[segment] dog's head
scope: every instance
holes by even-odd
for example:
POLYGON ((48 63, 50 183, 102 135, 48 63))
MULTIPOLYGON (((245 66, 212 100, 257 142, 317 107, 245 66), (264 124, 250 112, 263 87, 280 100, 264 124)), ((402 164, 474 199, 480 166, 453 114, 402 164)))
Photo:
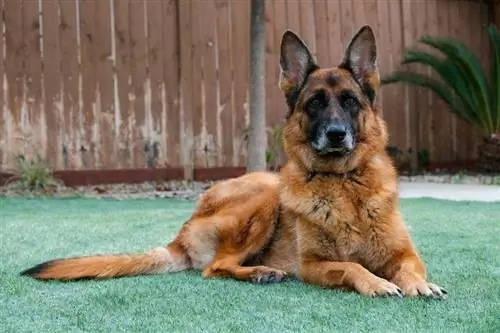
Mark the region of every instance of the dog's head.
POLYGON ((354 36, 345 51, 344 58, 338 67, 320 68, 305 44, 297 35, 290 31, 285 32, 282 39, 280 61, 281 72, 280 87, 284 94, 289 110, 283 133, 284 146, 288 156, 311 171, 341 173, 351 171, 375 152, 385 147, 387 137, 384 123, 373 105, 379 84, 376 43, 373 31, 369 26, 364 26, 354 36))

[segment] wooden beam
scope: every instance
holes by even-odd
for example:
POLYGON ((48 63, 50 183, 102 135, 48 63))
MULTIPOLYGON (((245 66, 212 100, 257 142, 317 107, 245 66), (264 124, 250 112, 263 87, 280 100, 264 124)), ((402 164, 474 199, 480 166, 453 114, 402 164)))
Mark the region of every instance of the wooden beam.
MULTIPOLYGON (((214 180, 214 181, 237 177, 246 173, 246 167, 223 167, 205 168, 201 167, 193 169, 193 175, 190 179, 186 178, 182 167, 172 167, 170 168, 152 168, 130 169, 114 169, 92 170, 57 170, 53 172, 54 177, 60 180, 68 187, 107 184, 128 183, 126 184, 157 181, 186 180, 203 181, 214 180)), ((13 174, 9 173, 0 172, 0 186, 4 185, 11 180, 17 179, 13 174)))

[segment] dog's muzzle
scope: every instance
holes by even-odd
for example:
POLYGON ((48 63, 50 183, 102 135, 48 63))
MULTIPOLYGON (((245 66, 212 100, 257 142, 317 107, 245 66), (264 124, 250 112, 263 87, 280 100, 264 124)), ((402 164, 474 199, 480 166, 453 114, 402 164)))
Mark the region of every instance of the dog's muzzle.
POLYGON ((334 123, 328 125, 321 131, 316 139, 312 143, 312 147, 321 155, 335 154, 339 154, 344 155, 350 153, 354 148, 354 138, 352 132, 348 126, 342 123, 334 123))

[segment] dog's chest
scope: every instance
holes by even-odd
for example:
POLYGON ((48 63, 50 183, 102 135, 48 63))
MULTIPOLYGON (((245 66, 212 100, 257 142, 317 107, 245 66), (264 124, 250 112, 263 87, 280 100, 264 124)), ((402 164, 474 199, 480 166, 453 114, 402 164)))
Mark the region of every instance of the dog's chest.
MULTIPOLYGON (((299 217, 306 224, 315 229, 312 234, 306 235, 308 246, 313 246, 320 255, 331 260, 365 262, 365 260, 372 256, 371 249, 380 247, 376 224, 385 211, 385 199, 378 195, 372 195, 368 192, 359 193, 340 188, 335 191, 321 192, 311 192, 309 197, 296 197, 288 203, 287 208, 295 212, 299 217), (314 240, 317 244, 310 244, 314 240)), ((294 194, 289 194, 288 199, 292 198, 294 194)))
MULTIPOLYGON (((327 226, 353 231, 362 229, 378 219, 384 212, 387 198, 379 193, 367 188, 360 186, 343 186, 339 184, 329 187, 325 183, 325 186, 310 186, 307 196, 302 196, 298 193, 289 192, 287 196, 294 199, 289 200, 289 208, 304 216, 309 220, 327 226)), ((306 184, 306 190, 309 188, 306 184)))

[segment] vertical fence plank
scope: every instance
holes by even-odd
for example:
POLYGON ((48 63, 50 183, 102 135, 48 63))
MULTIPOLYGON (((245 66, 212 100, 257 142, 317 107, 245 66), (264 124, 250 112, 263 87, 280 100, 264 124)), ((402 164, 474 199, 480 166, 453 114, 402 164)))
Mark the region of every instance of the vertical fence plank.
POLYGON ((79 5, 80 31, 81 73, 81 80, 82 108, 83 120, 82 124, 83 140, 80 151, 83 167, 87 169, 94 168, 98 165, 96 150, 95 139, 94 135, 96 131, 95 126, 95 105, 96 91, 95 54, 93 51, 95 40, 98 36, 95 32, 95 1, 84 0, 80 0, 79 5))
MULTIPOLYGON (((299 15, 301 36, 305 40, 313 55, 316 56, 317 52, 316 47, 316 39, 314 9, 314 0, 304 0, 299 2, 299 15)), ((331 27, 332 31, 335 26, 331 27)))
POLYGON ((193 159, 191 154, 193 147, 193 117, 191 97, 192 95, 192 87, 191 83, 192 73, 192 59, 191 28, 192 30, 191 11, 192 3, 185 1, 179 1, 180 43, 181 57, 180 55, 181 76, 181 134, 180 157, 181 163, 184 168, 184 177, 191 180, 193 176, 193 159))
MULTIPOLYGON (((419 166, 422 164, 422 158, 420 157, 424 153, 429 151, 429 145, 427 133, 428 131, 426 124, 428 111, 428 94, 426 88, 417 87, 413 86, 411 89, 413 90, 415 98, 414 105, 416 109, 412 111, 415 113, 415 128, 418 134, 416 151, 417 153, 417 161, 419 166)), ((422 50, 422 45, 418 41, 419 38, 426 33, 427 26, 426 13, 426 5, 412 1, 411 7, 412 13, 412 35, 414 48, 422 50)), ((419 64, 415 66, 415 71, 421 74, 425 74, 427 70, 425 66, 419 64)))
POLYGON ((270 123, 277 123, 285 119, 285 115, 288 111, 288 107, 285 102, 283 94, 279 87, 280 67, 279 68, 280 50, 280 46, 282 37, 287 26, 287 22, 285 12, 286 14, 286 3, 281 0, 274 0, 272 5, 273 19, 273 32, 272 32, 274 40, 272 66, 275 66, 275 74, 273 75, 272 84, 275 86, 274 91, 273 100, 269 106, 266 103, 266 108, 272 111, 273 115, 269 115, 270 123))
POLYGON ((132 164, 131 146, 133 145, 131 134, 131 103, 129 98, 130 86, 129 80, 130 76, 130 54, 131 46, 129 22, 129 0, 114 0, 114 10, 115 56, 116 88, 117 92, 115 104, 119 110, 117 115, 119 119, 117 131, 117 135, 115 155, 118 167, 125 168, 130 168, 132 164))
MULTIPOLYGON (((327 0, 315 0, 313 5, 314 9, 315 25, 316 27, 315 32, 316 44, 317 56, 317 60, 320 66, 328 66, 326 65, 333 62, 330 59, 330 46, 329 35, 330 27, 327 19, 329 11, 328 4, 332 4, 336 2, 330 2, 327 0)), ((275 6, 275 12, 279 13, 279 12, 275 6)))
MULTIPOLYGON (((452 7, 450 6, 453 11, 452 12, 450 20, 453 22, 452 36, 466 43, 468 42, 468 38, 469 32, 468 26, 462 23, 468 21, 468 8, 464 6, 465 2, 461 1, 460 4, 452 7)), ((469 133, 468 132, 468 125, 461 119, 455 116, 456 120, 457 135, 458 145, 457 144, 458 160, 463 161, 467 159, 467 142, 469 133)), ((476 34, 475 38, 479 37, 476 34)))
POLYGON ((42 85, 41 78, 42 62, 40 44, 41 27, 39 6, 38 1, 25 1, 23 4, 23 28, 24 52, 23 56, 24 66, 24 95, 27 112, 27 117, 26 122, 28 126, 26 133, 25 133, 28 144, 26 155, 32 157, 36 153, 42 153, 43 157, 45 155, 42 151, 41 139, 42 135, 45 131, 40 120, 40 113, 43 109, 42 102, 42 85))
POLYGON ((202 81, 203 87, 202 91, 203 101, 202 111, 203 115, 203 131, 205 139, 205 158, 203 166, 210 167, 217 165, 217 159, 221 145, 217 138, 217 108, 216 91, 217 87, 216 66, 216 57, 215 44, 216 36, 215 21, 214 17, 216 16, 215 5, 214 0, 208 0, 200 3, 200 7, 202 15, 201 21, 201 39, 202 43, 200 48, 200 52, 203 56, 202 81))
MULTIPOLYGON (((403 85, 392 85, 382 88, 389 91, 389 97, 385 99, 384 108, 384 118, 388 120, 392 126, 390 129, 391 142, 406 154, 407 154, 410 147, 410 143, 407 139, 411 129, 407 127, 405 120, 405 105, 407 102, 404 93, 406 89, 403 85)), ((389 53, 390 60, 389 67, 385 71, 386 73, 394 71, 400 68, 400 64, 403 44, 403 28, 401 18, 401 14, 402 6, 401 2, 390 1, 388 3, 389 29, 390 45, 388 49, 381 51, 389 53)), ((382 21, 382 16, 378 18, 382 21)))
POLYGON ((230 2, 227 0, 217 0, 216 3, 217 16, 216 20, 217 40, 218 91, 218 102, 217 115, 219 119, 219 124, 218 137, 222 151, 221 155, 222 161, 220 162, 222 166, 231 166, 233 159, 235 153, 233 149, 233 139, 234 135, 232 126, 234 117, 233 106, 232 86, 231 82, 232 78, 231 47, 231 17, 230 2))
MULTIPOLYGON (((4 54, 4 36, 3 32, 0 36, 0 170, 3 170, 7 165, 6 150, 8 138, 7 135, 7 131, 5 119, 7 115, 4 96, 4 83, 5 77, 4 54)), ((4 32, 4 15, 0 15, 0 31, 4 32)), ((4 0, 0 0, 0 10, 4 13, 4 0)))
POLYGON ((358 31, 363 25, 368 24, 372 24, 373 21, 376 24, 371 25, 374 32, 379 30, 380 28, 378 24, 378 10, 375 12, 370 11, 374 4, 376 8, 378 6, 382 6, 386 3, 381 3, 376 0, 369 0, 361 2, 353 2, 353 13, 354 31, 358 31))
MULTIPOLYGON (((267 0, 265 9, 266 17, 266 44, 265 48, 266 56, 266 74, 265 78, 266 84, 266 126, 271 129, 275 129, 283 124, 288 108, 284 102, 282 93, 279 87, 280 67, 280 51, 281 35, 275 30, 276 20, 276 14, 274 8, 274 2, 271 0, 267 0)), ((313 53, 315 52, 311 45, 314 43, 314 30, 308 29, 308 36, 302 33, 302 37, 313 53)), ((274 151, 274 161, 269 161, 272 163, 283 163, 281 141, 279 143, 278 151, 274 151)), ((308 25, 308 20, 313 18, 309 16, 304 17, 300 16, 300 31, 305 32, 304 25, 308 25)), ((274 150, 274 139, 269 132, 268 141, 268 146, 274 150)), ((312 4, 308 4, 310 13, 313 11, 312 4)), ((305 6, 304 2, 300 2, 302 8, 305 6)))
POLYGON ((239 153, 234 155, 234 166, 246 166, 246 143, 244 139, 244 134, 247 126, 246 122, 248 114, 248 102, 247 98, 248 92, 249 68, 249 48, 250 2, 248 1, 236 1, 232 3, 232 31, 233 53, 234 87, 234 100, 235 104, 234 111, 234 151, 239 153))
POLYGON ((5 105, 8 110, 5 115, 7 144, 6 148, 6 154, 10 160, 17 154, 22 153, 23 142, 21 141, 23 134, 21 131, 21 114, 23 90, 22 73, 23 75, 22 62, 23 45, 22 26, 22 13, 21 11, 22 1, 18 0, 4 0, 5 26, 5 71, 7 82, 7 91, 5 105))
POLYGON ((114 100, 113 75, 113 64, 111 44, 111 11, 110 0, 96 0, 94 17, 97 37, 93 46, 96 71, 96 118, 99 136, 97 140, 99 160, 101 164, 101 168, 112 168, 116 166, 113 157, 115 155, 114 146, 115 139, 114 135, 115 119, 113 98, 114 100))
POLYGON ((179 149, 181 140, 180 133, 181 124, 179 96, 181 80, 180 75, 180 45, 179 41, 181 32, 178 28, 179 19, 178 12, 179 1, 174 0, 167 1, 162 1, 162 9, 164 14, 163 29, 164 67, 163 79, 167 108, 166 112, 167 130, 167 141, 164 143, 167 147, 167 165, 179 166, 181 162, 179 149))
MULTIPOLYGON (((479 59, 483 65, 483 67, 487 73, 491 73, 492 60, 491 53, 491 45, 488 33, 489 24, 491 24, 490 19, 492 15, 489 9, 490 4, 485 3, 481 3, 479 13, 480 17, 481 29, 479 35, 481 42, 481 47, 477 51, 481 54, 479 59)), ((475 149, 474 155, 472 159, 477 159, 480 146, 483 142, 485 134, 480 131, 481 130, 476 130, 475 149)), ((493 16, 497 18, 496 26, 499 27, 498 19, 500 19, 500 3, 493 5, 495 11, 497 12, 493 16)))
POLYGON ((150 140, 147 147, 148 167, 157 167, 159 160, 165 160, 165 154, 167 149, 166 144, 164 123, 166 108, 163 98, 163 69, 164 49, 162 41, 163 29, 162 21, 164 20, 161 1, 146 1, 147 13, 148 35, 147 46, 148 50, 147 54, 148 58, 148 78, 150 93, 150 101, 147 107, 149 114, 150 123, 148 127, 150 140))
POLYGON ((299 15, 300 17, 300 11, 299 2, 295 0, 286 0, 286 12, 282 14, 286 14, 287 24, 287 28, 293 31, 301 36, 301 38, 304 38, 301 29, 299 15))
MULTIPOLYGON (((79 82, 78 41, 78 26, 76 1, 71 1, 59 0, 61 24, 59 26, 61 57, 61 76, 63 91, 63 105, 65 125, 67 129, 67 136, 63 153, 63 158, 66 169, 73 169, 81 166, 81 157, 79 153, 80 145, 80 118, 81 112, 79 103, 80 99, 78 86, 79 82)), ((35 65, 39 66, 39 59, 37 64, 36 54, 32 60, 35 65)), ((38 48, 34 47, 34 51, 38 48)))
MULTIPOLYGON (((457 116, 453 114, 450 114, 449 117, 450 118, 452 127, 451 127, 453 139, 453 157, 455 161, 460 160, 459 145, 458 124, 459 121, 457 116)), ((446 32, 449 37, 455 38, 458 36, 457 29, 457 20, 459 13, 457 5, 453 7, 448 9, 448 23, 449 21, 448 29, 446 32)))
MULTIPOLYGON (((323 65, 329 67, 338 65, 342 61, 344 54, 344 46, 342 43, 342 36, 344 28, 345 28, 342 23, 342 19, 340 9, 340 2, 334 1, 326 1, 325 8, 327 17, 326 24, 324 28, 326 30, 324 33, 326 38, 328 38, 328 47, 327 51, 329 55, 326 59, 327 63, 323 65)), ((325 43, 324 39, 322 42, 325 43)))
POLYGON ((356 30, 354 22, 353 3, 352 1, 339 1, 340 7, 339 11, 341 19, 340 18, 341 26, 341 44, 340 49, 342 50, 346 49, 352 37, 356 30))
MULTIPOLYGON (((454 150, 455 156, 455 161, 458 161, 462 159, 461 147, 461 143, 462 139, 461 138, 462 132, 460 120, 457 116, 453 114, 448 114, 452 121, 452 130, 455 142, 454 146, 456 149, 454 150)), ((459 6, 456 6, 449 8, 448 12, 449 22, 449 29, 448 33, 449 37, 455 38, 459 37, 459 28, 458 24, 460 20, 459 6)))
MULTIPOLYGON (((268 0, 266 3, 266 76, 266 120, 267 126, 275 126, 282 123, 285 118, 285 114, 288 112, 288 108, 284 102, 284 99, 281 91, 279 87, 280 70, 280 45, 282 36, 284 31, 277 27, 281 24, 276 11, 275 4, 276 1, 268 0)), ((304 37, 305 42, 310 46, 310 40, 305 38, 304 37)))
MULTIPOLYGON (((488 21, 483 20, 482 7, 488 5, 477 2, 471 2, 467 1, 463 6, 468 9, 468 19, 471 27, 476 27, 476 29, 469 29, 468 40, 468 45, 481 63, 483 63, 483 68, 487 70, 487 61, 481 61, 484 54, 490 55, 488 44, 483 44, 482 42, 485 35, 487 35, 487 31, 483 27, 483 23, 488 21)), ((467 154, 465 158, 468 161, 473 160, 477 158, 477 143, 481 135, 480 131, 471 125, 467 124, 467 137, 466 150, 467 154)), ((490 76, 489 71, 486 71, 488 77, 490 76)), ((467 18, 466 14, 463 18, 467 18)))
MULTIPOLYGON (((433 114, 433 125, 427 130, 433 133, 434 139, 433 143, 431 146, 431 156, 433 161, 440 159, 446 161, 452 159, 454 154, 453 150, 456 149, 456 143, 454 146, 454 136, 452 123, 449 111, 446 104, 437 96, 433 94, 433 104, 431 110, 433 114)), ((437 15, 435 19, 437 22, 431 25, 429 33, 435 36, 439 35, 444 36, 448 35, 448 18, 449 4, 442 1, 435 1, 437 7, 428 5, 428 11, 429 15, 437 15)))
POLYGON ((266 93, 266 122, 267 126, 272 126, 278 122, 278 112, 276 112, 274 104, 277 100, 277 93, 275 89, 276 79, 279 75, 279 59, 276 55, 275 46, 276 40, 274 30, 274 5, 272 0, 266 0, 265 3, 265 48, 266 73, 265 77, 266 93))
POLYGON ((191 66, 192 66, 190 79, 191 81, 191 98, 193 129, 194 143, 193 150, 190 152, 193 156, 195 166, 202 166, 205 157, 204 150, 204 138, 202 132, 203 125, 202 102, 202 69, 202 58, 201 54, 203 49, 202 45, 201 32, 202 28, 200 20, 203 15, 199 4, 195 3, 191 6, 191 41, 192 47, 191 66))
MULTIPOLYGON (((390 6, 398 3, 396 2, 383 2, 377 1, 377 15, 378 37, 378 45, 379 69, 381 77, 387 74, 392 70, 393 55, 392 48, 391 36, 394 31, 391 28, 392 21, 397 18, 390 16, 391 9, 390 6)), ((397 134, 402 133, 398 129, 401 125, 402 118, 400 116, 402 113, 397 102, 397 97, 394 93, 395 85, 390 85, 379 90, 377 100, 377 105, 381 107, 382 115, 387 124, 389 136, 389 145, 397 147, 402 150, 401 144, 397 134), (383 104, 379 102, 383 100, 383 104)), ((373 15, 369 7, 365 7, 366 17, 373 15)), ((401 27, 396 28, 400 31, 401 27)), ((401 43, 398 39, 397 43, 401 43)))
POLYGON ((129 18, 131 52, 130 64, 132 84, 132 102, 133 107, 132 135, 133 166, 141 168, 147 166, 144 149, 147 137, 146 120, 145 82, 146 78, 146 42, 145 19, 145 13, 144 0, 134 0, 129 2, 130 7, 129 18))
MULTIPOLYGON (((449 23, 445 26, 443 26, 444 31, 442 33, 449 37, 456 37, 456 30, 454 26, 456 23, 456 19, 458 15, 458 5, 453 7, 448 7, 446 13, 446 18, 443 17, 443 22, 449 23)), ((459 160, 459 154, 458 150, 459 140, 457 133, 457 117, 453 114, 449 113, 447 116, 448 121, 451 125, 452 147, 452 159, 455 161, 459 160)), ((441 3, 443 6, 444 4, 442 1, 441 3)))
POLYGON ((43 66, 44 88, 44 96, 46 119, 47 147, 46 145, 47 160, 50 166, 54 168, 61 168, 63 165, 62 153, 65 134, 67 130, 64 122, 63 107, 61 101, 62 96, 61 91, 61 75, 60 71, 61 57, 59 39, 59 12, 57 0, 47 0, 42 2, 43 24, 43 53, 44 61, 43 66))
MULTIPOLYGON (((418 165, 417 155, 419 140, 419 135, 417 118, 418 112, 413 109, 416 99, 413 88, 406 84, 399 84, 404 90, 404 109, 406 129, 407 133, 406 140, 406 144, 411 150, 411 164, 412 170, 416 169, 418 165)), ((413 43, 413 29, 412 16, 414 15, 412 11, 412 0, 402 0, 401 5, 401 13, 400 20, 403 30, 402 47, 403 53, 407 47, 411 47, 413 43)), ((415 65, 410 67, 411 68, 415 69, 415 65)))
MULTIPOLYGON (((424 140, 429 156, 435 156, 434 133, 433 129, 435 123, 436 103, 434 93, 429 89, 424 89, 424 99, 428 102, 422 106, 422 114, 420 127, 421 133, 421 138, 424 140)), ((428 0, 422 8, 423 13, 422 14, 426 21, 425 28, 421 35, 425 34, 435 36, 437 35, 437 0, 428 0)), ((434 78, 433 70, 427 66, 423 69, 423 73, 434 78)), ((425 162, 423 159, 421 163, 425 162)), ((446 138, 445 143, 448 141, 446 138)))

